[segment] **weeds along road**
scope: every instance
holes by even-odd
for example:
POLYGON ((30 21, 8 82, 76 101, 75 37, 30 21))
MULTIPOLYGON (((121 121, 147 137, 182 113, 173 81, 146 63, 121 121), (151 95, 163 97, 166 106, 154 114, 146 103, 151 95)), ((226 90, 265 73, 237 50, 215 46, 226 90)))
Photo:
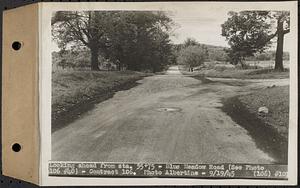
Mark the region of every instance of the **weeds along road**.
POLYGON ((249 163, 273 163, 274 159, 256 147, 255 141, 248 135, 246 130, 238 125, 220 109, 222 97, 236 95, 247 91, 251 87, 263 87, 263 84, 252 84, 252 86, 243 87, 219 82, 209 83, 181 74, 175 65, 169 69, 165 75, 157 75, 144 78, 139 85, 129 90, 117 92, 112 98, 96 105, 96 107, 74 122, 52 134, 52 160, 118 162, 135 162, 210 163, 234 162, 249 163))

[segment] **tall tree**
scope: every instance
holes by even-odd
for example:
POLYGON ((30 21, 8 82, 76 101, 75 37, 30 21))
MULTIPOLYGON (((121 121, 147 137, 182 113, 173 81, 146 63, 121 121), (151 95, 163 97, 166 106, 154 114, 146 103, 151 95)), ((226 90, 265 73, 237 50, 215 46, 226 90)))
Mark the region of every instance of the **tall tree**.
POLYGON ((88 47, 90 49, 91 57, 91 70, 99 70, 98 61, 99 50, 105 48, 108 42, 106 35, 106 31, 110 26, 111 12, 107 12, 87 11, 82 12, 72 11, 59 11, 55 13, 52 19, 52 31, 54 38, 57 42, 60 48, 64 48, 68 45, 81 47, 82 46, 88 47))
POLYGON ((98 70, 98 54, 102 56, 118 65, 118 68, 125 67, 131 70, 148 70, 157 71, 161 69, 168 63, 171 50, 170 39, 169 39, 172 21, 165 13, 158 11, 98 11, 94 12, 57 12, 52 21, 53 35, 62 50, 67 46, 85 46, 89 48, 91 53, 91 66, 92 70, 98 70))
POLYGON ((114 26, 114 31, 109 33, 108 35, 111 41, 111 45, 108 49, 109 53, 108 55, 111 59, 115 59, 122 66, 126 66, 128 69, 137 71, 142 70, 150 70, 154 72, 161 70, 164 65, 168 63, 171 50, 170 39, 169 39, 172 20, 162 12, 156 11, 132 11, 128 12, 119 12, 119 16, 116 17, 112 23, 114 26))
POLYGON ((243 11, 241 12, 228 12, 229 17, 222 26, 222 36, 226 37, 231 48, 228 51, 228 55, 231 59, 232 63, 241 63, 248 56, 252 56, 258 52, 262 52, 271 46, 271 40, 275 37, 277 37, 277 44, 275 64, 275 70, 283 71, 283 63, 282 59, 283 53, 283 45, 284 35, 290 32, 289 25, 290 25, 289 16, 289 12, 285 11, 243 11))
POLYGON ((284 39, 284 35, 290 32, 290 26, 289 28, 290 22, 289 12, 279 12, 275 14, 274 15, 274 16, 277 20, 277 44, 275 62, 275 70, 283 70, 283 49, 284 39))

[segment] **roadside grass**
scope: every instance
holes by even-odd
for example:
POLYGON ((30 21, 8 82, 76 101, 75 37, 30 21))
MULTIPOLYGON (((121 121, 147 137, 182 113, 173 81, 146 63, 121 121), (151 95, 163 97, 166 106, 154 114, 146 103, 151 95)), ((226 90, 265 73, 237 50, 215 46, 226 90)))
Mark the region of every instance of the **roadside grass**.
POLYGON ((52 129, 54 130, 58 129, 65 124, 73 119, 88 109, 87 104, 91 104, 103 101, 113 96, 116 91, 128 89, 136 85, 136 81, 142 79, 143 77, 151 75, 151 74, 129 71, 77 71, 70 70, 66 71, 56 71, 52 73, 52 129), (70 111, 74 111, 73 113, 70 111))
POLYGON ((224 98, 222 102, 223 103, 222 110, 232 118, 232 120, 247 130, 249 135, 254 139, 258 148, 269 153, 275 160, 275 163, 280 164, 287 164, 288 158, 288 137, 289 115, 289 86, 277 86, 279 87, 274 87, 257 90, 249 94, 227 98, 224 98), (266 115, 258 115, 258 108, 263 106, 267 107, 269 111, 266 115))
POLYGON ((264 121, 265 123, 274 128, 281 134, 286 137, 288 133, 289 117, 289 86, 281 86, 277 87, 267 88, 253 92, 251 94, 240 96, 239 99, 251 113, 256 114, 258 118, 264 121), (258 116, 258 108, 263 106, 268 107, 269 113, 263 116, 258 116))
POLYGON ((255 68, 243 69, 232 67, 221 66, 209 67, 204 67, 199 70, 193 72, 189 72, 184 68, 181 66, 180 70, 183 74, 192 76, 199 75, 207 77, 224 78, 248 79, 280 79, 289 78, 289 71, 290 70, 286 69, 282 72, 275 71, 274 69, 266 68, 255 68))
POLYGON ((226 69, 222 71, 218 70, 213 70, 215 69, 209 70, 203 70, 198 72, 198 74, 201 74, 206 76, 207 77, 213 77, 228 78, 247 79, 278 79, 289 78, 289 71, 279 72, 275 71, 271 69, 248 69, 244 70, 236 69, 231 68, 233 69, 226 69))

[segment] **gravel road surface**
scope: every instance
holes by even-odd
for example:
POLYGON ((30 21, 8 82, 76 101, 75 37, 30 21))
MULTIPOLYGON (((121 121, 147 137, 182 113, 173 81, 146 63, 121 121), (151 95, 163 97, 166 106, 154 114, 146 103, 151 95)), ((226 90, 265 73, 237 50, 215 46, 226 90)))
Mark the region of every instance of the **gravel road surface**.
MULTIPOLYGON (((129 90, 117 92, 112 98, 96 105, 94 109, 86 113, 79 119, 52 134, 52 160, 67 161, 123 162, 202 163, 273 163, 274 159, 257 147, 254 139, 249 136, 246 130, 237 124, 219 108, 222 106, 221 100, 223 97, 232 96, 247 92, 252 89, 256 89, 272 85, 276 80, 262 83, 242 81, 249 84, 243 88, 240 84, 235 85, 235 80, 227 80, 223 81, 217 79, 213 82, 205 83, 201 80, 180 74, 177 65, 169 68, 166 74, 147 77, 139 81, 139 85, 129 90)), ((283 84, 288 84, 288 80, 282 80, 283 84)))

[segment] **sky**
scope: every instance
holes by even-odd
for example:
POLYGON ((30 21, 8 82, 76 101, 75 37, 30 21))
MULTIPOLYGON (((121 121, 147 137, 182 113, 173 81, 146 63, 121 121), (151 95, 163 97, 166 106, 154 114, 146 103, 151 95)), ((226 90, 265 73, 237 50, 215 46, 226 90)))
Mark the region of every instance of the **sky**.
POLYGON ((218 16, 205 13, 207 12, 189 12, 189 14, 185 11, 179 11, 175 12, 169 14, 177 26, 174 27, 176 28, 174 32, 175 36, 170 37, 174 43, 181 43, 187 38, 195 38, 198 42, 206 44, 210 44, 218 46, 228 46, 225 38, 221 36, 221 24, 227 20, 227 12, 224 11, 221 15, 219 11, 218 16))
MULTIPOLYGON (((221 36, 221 26, 228 18, 228 10, 224 10, 212 11, 211 10, 201 11, 191 10, 187 11, 181 10, 176 10, 178 11, 171 12, 170 15, 173 20, 176 24, 176 28, 174 32, 175 36, 170 37, 175 44, 181 43, 188 37, 196 39, 199 42, 205 44, 209 44, 218 46, 229 47, 228 43, 225 39, 225 37, 221 36)), ((284 49, 285 51, 289 51, 289 47, 292 42, 292 40, 288 33, 286 34, 284 40, 285 38, 284 49)), ((276 50, 276 41, 270 49, 271 50, 276 50)))

